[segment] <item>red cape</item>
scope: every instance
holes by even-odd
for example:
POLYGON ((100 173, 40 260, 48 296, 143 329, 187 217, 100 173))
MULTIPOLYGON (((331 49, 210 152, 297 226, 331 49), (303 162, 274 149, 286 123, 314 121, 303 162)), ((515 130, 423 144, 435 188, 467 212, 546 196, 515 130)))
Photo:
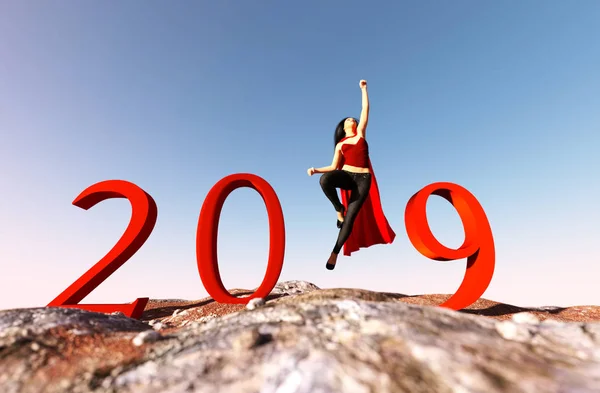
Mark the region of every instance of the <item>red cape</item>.
MULTIPOLYGON (((378 244, 391 244, 395 238, 396 235, 389 224, 385 216, 381 205, 380 196, 376 179, 371 163, 369 158, 368 166, 371 176, 371 185, 368 197, 363 204, 355 220, 351 234, 343 246, 344 250, 344 255, 350 256, 352 252, 358 251, 361 248, 366 248, 378 244)), ((347 210, 350 197, 350 191, 340 189, 342 203, 347 210)), ((342 168, 344 164, 343 155, 338 169, 342 168)))

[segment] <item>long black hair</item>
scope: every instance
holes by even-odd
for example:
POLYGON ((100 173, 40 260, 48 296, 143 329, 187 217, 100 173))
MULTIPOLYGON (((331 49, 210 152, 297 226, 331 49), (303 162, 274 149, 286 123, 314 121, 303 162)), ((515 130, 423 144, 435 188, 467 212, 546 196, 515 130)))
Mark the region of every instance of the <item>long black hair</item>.
MULTIPOLYGON (((347 118, 349 117, 346 117, 340 121, 337 126, 334 133, 334 148, 346 135, 346 134, 344 130, 344 124, 347 118)), ((358 125, 359 121, 355 118, 353 118, 356 124, 357 127, 358 125)))

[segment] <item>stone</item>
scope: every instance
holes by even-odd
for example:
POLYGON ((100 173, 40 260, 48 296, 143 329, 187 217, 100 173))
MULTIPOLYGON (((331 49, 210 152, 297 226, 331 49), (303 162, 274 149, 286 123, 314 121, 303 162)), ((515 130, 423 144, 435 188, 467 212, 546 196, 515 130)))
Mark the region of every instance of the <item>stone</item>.
MULTIPOLYGON (((118 315, 108 315, 75 309, 47 308, 0 311, 0 392, 19 392, 163 392, 259 392, 288 393, 329 392, 385 393, 392 392, 435 393, 462 392, 517 393, 600 392, 600 322, 540 322, 534 311, 519 312, 507 321, 432 306, 404 303, 401 295, 353 289, 320 289, 307 282, 289 281, 277 285, 277 290, 258 305, 231 309, 227 315, 212 314, 198 306, 190 313, 177 313, 178 325, 163 323, 156 318, 147 323, 118 315)), ((172 312, 162 314, 172 318, 172 312)))
POLYGON ((249 310, 253 310, 265 304, 265 300, 262 298, 254 298, 249 301, 246 307, 249 310))
POLYGON ((523 313, 518 313, 513 315, 512 320, 517 323, 528 324, 536 324, 540 323, 540 320, 533 314, 525 312, 521 312, 523 313))
POLYGON ((149 331, 145 331, 138 334, 133 340, 133 344, 137 346, 140 346, 147 343, 156 341, 161 338, 161 334, 156 331, 153 330, 149 331))

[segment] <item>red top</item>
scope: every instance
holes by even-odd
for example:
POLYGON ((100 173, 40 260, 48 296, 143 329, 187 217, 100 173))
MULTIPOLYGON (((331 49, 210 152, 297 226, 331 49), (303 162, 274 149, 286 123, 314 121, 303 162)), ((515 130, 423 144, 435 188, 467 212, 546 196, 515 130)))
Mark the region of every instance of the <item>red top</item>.
MULTIPOLYGON (((370 159, 367 156, 367 166, 371 174, 371 187, 367 198, 358 213, 350 236, 344 245, 344 255, 350 256, 352 252, 358 251, 360 248, 364 248, 379 244, 391 244, 394 240, 396 235, 387 220, 382 208, 378 186, 377 182, 370 159)), ((350 191, 341 189, 342 204, 347 208, 350 198, 350 191)), ((347 162, 344 162, 346 157, 343 156, 338 168, 339 169, 347 162)))
POLYGON ((357 167, 364 168, 368 167, 369 160, 368 145, 366 141, 363 137, 359 137, 359 138, 356 144, 352 144, 348 143, 342 145, 341 149, 344 159, 345 164, 357 167))

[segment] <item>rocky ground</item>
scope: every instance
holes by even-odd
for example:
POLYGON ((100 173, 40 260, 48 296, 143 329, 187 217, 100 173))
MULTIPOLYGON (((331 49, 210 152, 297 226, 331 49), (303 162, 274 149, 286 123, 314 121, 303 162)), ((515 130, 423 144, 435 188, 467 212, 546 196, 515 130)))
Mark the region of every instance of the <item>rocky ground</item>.
MULTIPOLYGON (((109 315, 68 308, 37 308, 0 311, 0 392, 266 392, 272 393, 313 392, 428 392, 545 392, 600 392, 600 306, 527 309, 481 299, 467 309, 458 312, 437 307, 450 295, 409 296, 354 289, 320 289, 310 283, 293 281, 278 284, 267 299, 252 301, 248 306, 220 304, 208 298, 195 301, 175 300, 150 300, 140 321, 117 314, 109 315)), ((231 290, 237 296, 248 296, 253 291, 231 290)))

